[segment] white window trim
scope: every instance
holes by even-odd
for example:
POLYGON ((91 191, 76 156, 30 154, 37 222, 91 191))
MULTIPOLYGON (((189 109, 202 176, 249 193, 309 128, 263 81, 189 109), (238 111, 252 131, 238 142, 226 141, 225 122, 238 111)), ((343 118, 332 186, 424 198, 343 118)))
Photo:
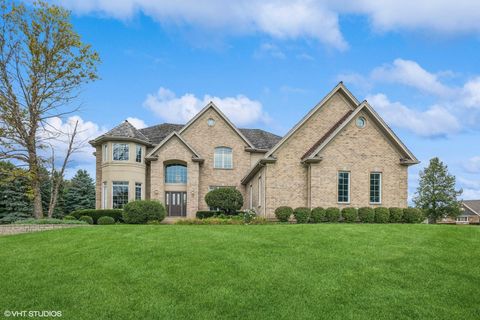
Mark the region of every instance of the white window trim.
POLYGON ((103 162, 107 162, 108 160, 108 143, 105 143, 102 147, 102 160, 103 162))
POLYGON ((143 147, 140 145, 136 144, 135 151, 135 162, 138 163, 143 163, 143 147), (137 161, 137 157, 138 149, 140 150, 140 161, 137 161))
POLYGON ((121 162, 130 161, 130 144, 128 143, 113 143, 112 146, 112 161, 116 161, 121 162), (116 160, 114 159, 114 155, 115 145, 121 145, 119 144, 123 145, 127 145, 128 149, 127 155, 127 159, 121 160, 116 160))
POLYGON ((135 191, 134 195, 135 197, 135 201, 138 200, 142 200, 143 198, 143 184, 139 182, 135 182, 135 191), (137 186, 140 186, 140 199, 137 199, 136 194, 137 196, 137 186))
POLYGON ((263 203, 262 199, 263 193, 263 185, 262 176, 259 176, 258 181, 258 206, 259 208, 262 207, 262 203, 263 203))
POLYGON ((337 203, 342 204, 350 204, 351 200, 350 191, 351 193, 351 173, 350 171, 346 171, 342 170, 337 172, 337 203), (347 173, 348 175, 348 200, 344 202, 345 201, 338 201, 339 195, 339 179, 340 173, 347 173))
POLYGON ((253 186, 251 183, 249 186, 250 190, 249 188, 249 208, 252 209, 253 209, 253 186))
POLYGON ((215 147, 214 151, 213 168, 216 169, 227 170, 231 170, 234 168, 233 153, 233 148, 225 146, 218 146, 216 147, 215 147), (216 150, 221 148, 225 149, 229 149, 231 152, 231 167, 225 167, 225 155, 224 153, 220 154, 222 155, 222 166, 217 168, 215 158, 216 160, 216 150))
POLYGON ((370 201, 371 183, 371 175, 374 174, 379 174, 380 179, 379 180, 379 202, 370 202, 370 204, 382 204, 382 186, 383 176, 382 172, 375 171, 371 171, 369 177, 369 199, 370 201))
POLYGON ((130 202, 130 195, 131 197, 130 188, 130 182, 128 181, 112 181, 111 194, 111 206, 113 210, 114 204, 113 199, 114 191, 113 193, 114 182, 126 182, 128 187, 127 190, 128 194, 127 195, 127 203, 130 202))

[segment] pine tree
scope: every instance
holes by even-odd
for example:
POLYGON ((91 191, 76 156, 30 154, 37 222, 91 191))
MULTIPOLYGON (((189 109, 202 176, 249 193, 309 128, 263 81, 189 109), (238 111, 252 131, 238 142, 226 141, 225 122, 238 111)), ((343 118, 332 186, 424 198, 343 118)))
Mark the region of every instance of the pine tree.
POLYGON ((28 175, 26 170, 19 169, 9 162, 0 162, 0 224, 13 222, 19 219, 31 217, 33 208, 31 198, 31 193, 29 187, 28 175))
POLYGON ((454 217, 458 215, 460 211, 460 203, 456 198, 461 195, 462 190, 457 191, 455 188, 455 177, 448 172, 448 169, 439 158, 436 157, 430 160, 429 166, 420 173, 420 180, 414 201, 415 205, 419 208, 423 209, 428 218, 429 223, 435 223, 439 218, 448 217, 446 216, 454 217))
POLYGON ((95 209, 95 187, 94 182, 86 170, 78 170, 75 175, 68 184, 68 187, 65 194, 65 203, 64 205, 65 209, 65 213, 68 214, 76 210, 83 209, 95 209))

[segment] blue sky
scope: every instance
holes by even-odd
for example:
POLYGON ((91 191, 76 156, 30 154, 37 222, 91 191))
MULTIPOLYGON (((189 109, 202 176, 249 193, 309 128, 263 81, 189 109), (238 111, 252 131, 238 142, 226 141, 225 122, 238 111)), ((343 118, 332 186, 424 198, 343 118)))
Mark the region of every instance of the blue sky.
MULTIPOLYGON (((209 100, 214 100, 239 127, 257 127, 283 135, 342 79, 359 101, 366 98, 423 163, 410 169, 410 194, 415 191, 419 171, 433 156, 439 156, 457 177, 458 186, 464 188, 464 199, 480 198, 480 5, 473 1, 460 0, 451 4, 446 1, 406 1, 399 3, 395 1, 273 1, 240 0, 234 3, 214 0, 199 3, 187 0, 178 2, 133 0, 115 1, 83 1, 65 0, 57 2, 72 10, 74 27, 100 54, 102 61, 99 70, 100 80, 85 87, 81 96, 82 109, 79 115, 87 137, 99 134, 128 118, 138 126, 167 122, 184 123, 209 100)), ((76 156, 71 169, 87 168, 93 173, 94 161, 89 150, 76 156)))

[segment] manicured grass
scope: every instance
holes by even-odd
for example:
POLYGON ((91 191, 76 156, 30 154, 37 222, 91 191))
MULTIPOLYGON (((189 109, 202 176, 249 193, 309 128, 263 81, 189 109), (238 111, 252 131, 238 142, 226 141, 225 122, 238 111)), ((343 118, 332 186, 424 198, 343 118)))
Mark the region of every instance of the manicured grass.
POLYGON ((466 226, 321 224, 316 225, 198 226, 134 226, 124 225, 78 228, 0 237, 0 315, 5 310, 61 310, 65 319, 223 319, 227 318, 252 319, 480 319, 480 228, 466 226))

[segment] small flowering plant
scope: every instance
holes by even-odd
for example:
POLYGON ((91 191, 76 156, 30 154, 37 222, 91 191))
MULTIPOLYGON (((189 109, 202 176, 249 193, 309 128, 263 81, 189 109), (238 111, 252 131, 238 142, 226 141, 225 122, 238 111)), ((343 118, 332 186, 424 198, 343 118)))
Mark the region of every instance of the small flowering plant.
POLYGON ((242 212, 243 221, 245 224, 249 224, 253 222, 257 217, 257 214, 255 210, 253 209, 248 209, 242 212))

